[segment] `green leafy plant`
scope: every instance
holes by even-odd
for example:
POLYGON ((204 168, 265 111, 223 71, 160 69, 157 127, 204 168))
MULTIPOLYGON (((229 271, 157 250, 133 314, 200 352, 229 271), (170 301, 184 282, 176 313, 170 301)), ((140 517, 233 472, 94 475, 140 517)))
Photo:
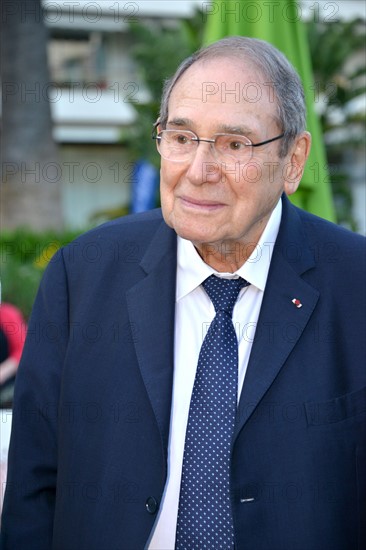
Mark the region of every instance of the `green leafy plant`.
POLYGON ((40 234, 28 230, 23 227, 15 231, 2 233, 0 240, 0 265, 2 296, 2 301, 14 304, 22 311, 25 317, 29 317, 40 281, 45 268, 57 249, 72 241, 80 233, 71 231, 60 233, 51 231, 40 234))
POLYGON ((314 100, 322 106, 319 113, 325 141, 327 156, 331 174, 332 189, 338 222, 348 226, 354 230, 358 229, 352 217, 352 197, 349 178, 344 167, 346 158, 351 150, 364 149, 365 145, 365 132, 366 126, 365 113, 350 109, 351 102, 364 93, 366 69, 364 53, 364 47, 366 39, 364 23, 360 18, 350 21, 338 21, 330 23, 326 23, 313 20, 308 23, 307 27, 314 74, 314 100), (334 139, 336 131, 338 136, 334 139))

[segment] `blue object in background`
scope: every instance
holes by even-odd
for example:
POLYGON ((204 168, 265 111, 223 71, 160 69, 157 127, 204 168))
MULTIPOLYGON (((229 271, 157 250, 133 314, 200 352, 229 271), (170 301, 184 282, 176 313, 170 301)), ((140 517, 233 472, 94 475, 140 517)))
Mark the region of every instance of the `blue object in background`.
POLYGON ((132 197, 131 212, 134 213, 147 211, 156 207, 156 201, 159 179, 158 170, 148 161, 141 159, 135 163, 133 174, 132 191, 132 197))

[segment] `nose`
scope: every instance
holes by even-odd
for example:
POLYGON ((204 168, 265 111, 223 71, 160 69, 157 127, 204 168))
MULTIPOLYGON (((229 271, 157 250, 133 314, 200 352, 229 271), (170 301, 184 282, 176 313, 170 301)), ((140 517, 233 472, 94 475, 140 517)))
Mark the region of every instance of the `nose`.
POLYGON ((189 162, 186 174, 187 178, 195 185, 199 185, 203 183, 214 183, 219 181, 221 176, 221 165, 216 160, 213 154, 212 147, 212 143, 200 141, 197 145, 197 148, 192 158, 189 162))

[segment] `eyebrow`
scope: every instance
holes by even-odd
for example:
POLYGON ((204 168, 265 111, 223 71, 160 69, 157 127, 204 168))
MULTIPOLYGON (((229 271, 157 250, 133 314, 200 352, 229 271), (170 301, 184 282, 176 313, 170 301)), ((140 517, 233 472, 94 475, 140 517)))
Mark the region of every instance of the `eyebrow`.
MULTIPOLYGON (((248 136, 252 135, 256 132, 245 126, 234 126, 222 124, 218 127, 218 131, 215 133, 223 133, 236 134, 248 136)), ((171 125, 173 126, 190 128, 194 126, 194 124, 192 120, 184 118, 175 118, 167 121, 167 126, 171 125)))
POLYGON ((222 132, 232 134, 238 134, 247 136, 251 135, 255 132, 254 131, 248 127, 244 126, 235 126, 225 125, 221 125, 219 126, 220 132, 222 132))
POLYGON ((189 119, 181 118, 175 118, 167 121, 167 125, 172 125, 180 127, 183 126, 193 126, 193 122, 189 119))

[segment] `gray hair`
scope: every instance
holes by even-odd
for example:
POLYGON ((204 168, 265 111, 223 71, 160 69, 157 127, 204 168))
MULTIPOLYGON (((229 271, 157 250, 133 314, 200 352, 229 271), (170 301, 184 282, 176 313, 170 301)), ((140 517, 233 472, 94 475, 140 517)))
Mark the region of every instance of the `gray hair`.
POLYGON ((283 157, 287 154, 290 145, 296 136, 306 129, 306 108, 303 87, 297 72, 284 55, 272 45, 262 40, 239 36, 233 36, 225 38, 199 50, 181 63, 174 75, 165 82, 160 107, 159 124, 165 129, 168 119, 168 108, 169 100, 172 90, 185 71, 195 63, 202 60, 209 60, 219 58, 231 58, 252 64, 266 80, 265 84, 272 87, 278 110, 278 123, 284 135, 280 148, 279 154, 283 157))

